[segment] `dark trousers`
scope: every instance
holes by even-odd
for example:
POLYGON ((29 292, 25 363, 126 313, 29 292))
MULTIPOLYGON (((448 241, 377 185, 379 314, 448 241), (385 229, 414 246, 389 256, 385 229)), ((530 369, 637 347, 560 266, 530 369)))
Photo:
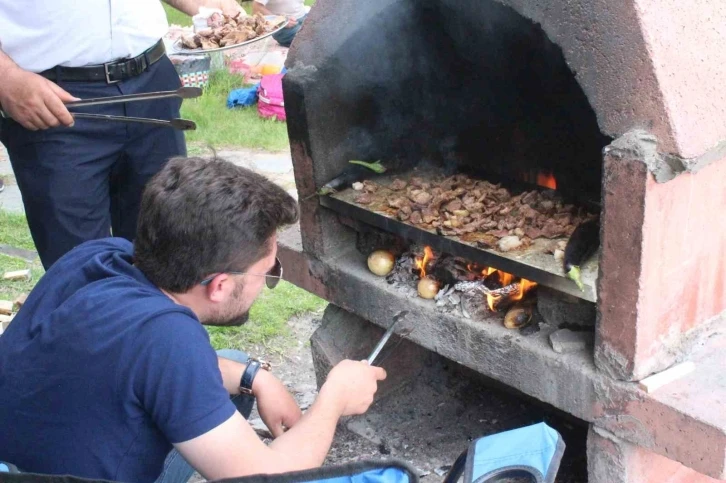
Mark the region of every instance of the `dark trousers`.
MULTIPOLYGON (((0 141, 6 146, 22 197, 31 233, 42 262, 46 269, 59 258, 76 246, 86 241, 112 235, 134 240, 141 196, 145 183, 161 169, 169 158, 187 154, 183 132, 160 126, 78 119, 72 128, 59 127, 41 131, 28 131, 12 120, 0 119, 0 141)), ((57 82, 61 87, 80 99, 176 89, 182 85, 178 75, 169 58, 163 57, 142 75, 111 85, 101 82, 57 82)), ((168 119, 180 117, 181 100, 174 98, 82 108, 73 111, 149 118, 168 119)))

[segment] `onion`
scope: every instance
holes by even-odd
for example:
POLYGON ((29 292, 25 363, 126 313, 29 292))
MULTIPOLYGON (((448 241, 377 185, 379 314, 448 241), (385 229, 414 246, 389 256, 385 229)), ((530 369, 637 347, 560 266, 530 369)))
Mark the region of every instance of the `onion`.
POLYGON ((511 329, 521 328, 527 325, 532 319, 532 306, 530 305, 515 304, 507 312, 504 319, 504 327, 511 329))
POLYGON ((376 250, 370 254, 367 260, 367 264, 370 271, 376 275, 383 277, 389 274, 393 269, 395 261, 393 254, 386 250, 376 250))
POLYGON ((437 294, 439 290, 439 282, 436 280, 427 276, 423 278, 419 281, 417 289, 419 296, 425 299, 433 299, 437 294))

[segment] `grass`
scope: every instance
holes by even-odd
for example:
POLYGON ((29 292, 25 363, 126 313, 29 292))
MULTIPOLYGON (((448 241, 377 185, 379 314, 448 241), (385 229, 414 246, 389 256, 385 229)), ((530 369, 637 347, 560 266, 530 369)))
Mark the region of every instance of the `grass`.
POLYGON ((21 214, 12 213, 4 210, 0 210, 0 244, 4 244, 19 248, 30 250, 36 250, 28 228, 25 216, 21 214))
POLYGON ((168 22, 171 25, 188 26, 192 25, 191 17, 165 3, 164 2, 163 6, 165 10, 168 22))
MULTIPOLYGON (((283 281, 273 290, 265 289, 251 309, 249 322, 241 327, 207 327, 214 348, 247 348, 253 345, 268 345, 276 338, 275 346, 285 345, 286 337, 289 333, 286 323, 291 317, 308 312, 318 312, 327 305, 325 301, 289 283, 283 281)), ((0 276, 3 272, 30 268, 32 276, 31 281, 4 281, 0 279, 0 300, 14 300, 23 293, 29 293, 44 273, 43 267, 38 260, 32 262, 0 253, 0 276)), ((0 243, 19 248, 35 250, 24 215, 11 213, 0 209, 0 243)))
POLYGON ((240 327, 207 327, 212 344, 215 349, 230 348, 244 350, 255 345, 267 345, 275 338, 284 338, 290 334, 286 323, 291 317, 308 312, 317 312, 323 309, 326 304, 324 300, 289 283, 283 281, 273 290, 265 289, 252 307, 248 323, 240 327))
MULTIPOLYGON (((5 281, 0 279, 0 299, 13 301, 20 295, 30 291, 44 273, 43 267, 38 260, 31 262, 18 258, 0 254, 0 275, 8 271, 31 269, 32 280, 5 281)), ((12 213, 0 209, 0 244, 9 245, 13 247, 31 250, 35 249, 24 215, 12 213)))
POLYGON ((2 272, 26 269, 31 269, 31 280, 27 281, 23 280, 11 281, 0 280, 0 299, 13 301, 20 295, 29 293, 44 273, 43 268, 39 261, 31 262, 18 258, 0 254, 0 272, 2 272))
POLYGON ((286 123, 260 118, 255 107, 227 109, 226 104, 227 96, 231 90, 244 86, 243 77, 223 71, 215 71, 211 75, 209 84, 200 98, 184 100, 181 111, 182 117, 194 120, 197 125, 197 131, 186 131, 186 138, 191 148, 202 146, 211 146, 215 148, 232 147, 241 147, 274 151, 281 151, 289 148, 286 123))

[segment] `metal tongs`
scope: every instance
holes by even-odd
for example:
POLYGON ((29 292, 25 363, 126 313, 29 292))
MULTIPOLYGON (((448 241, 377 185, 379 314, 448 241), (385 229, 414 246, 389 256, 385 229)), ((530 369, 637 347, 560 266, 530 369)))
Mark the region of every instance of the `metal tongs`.
MULTIPOLYGON (((385 345, 392 335, 398 323, 402 320, 408 315, 409 311, 402 311, 393 316, 393 321, 389 328, 386 331, 383 336, 370 354, 368 358, 366 359, 369 365, 373 365, 373 363, 380 353, 385 345)), ((404 336, 409 334, 412 330, 407 330, 404 336)))
MULTIPOLYGON (((164 91, 136 94, 113 96, 98 98, 93 98, 64 104, 69 109, 98 105, 144 101, 175 97, 183 99, 195 98, 202 95, 202 89, 197 87, 182 87, 173 91, 164 91)), ((169 127, 179 130, 196 130, 196 124, 191 120, 175 118, 168 120, 97 114, 71 112, 72 116, 77 119, 89 119, 107 121, 143 123, 169 127)), ((10 115, 0 109, 0 117, 10 118, 10 115)))

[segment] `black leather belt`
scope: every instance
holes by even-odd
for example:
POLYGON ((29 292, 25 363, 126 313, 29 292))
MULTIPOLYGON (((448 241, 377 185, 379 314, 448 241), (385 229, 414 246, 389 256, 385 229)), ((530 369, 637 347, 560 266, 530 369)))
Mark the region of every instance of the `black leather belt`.
POLYGON ((114 84, 139 75, 145 71, 164 56, 166 52, 163 40, 159 40, 156 44, 141 54, 133 58, 123 59, 99 65, 80 67, 66 67, 60 66, 49 69, 40 73, 40 75, 52 81, 86 82, 91 81, 103 81, 109 84, 114 84))

